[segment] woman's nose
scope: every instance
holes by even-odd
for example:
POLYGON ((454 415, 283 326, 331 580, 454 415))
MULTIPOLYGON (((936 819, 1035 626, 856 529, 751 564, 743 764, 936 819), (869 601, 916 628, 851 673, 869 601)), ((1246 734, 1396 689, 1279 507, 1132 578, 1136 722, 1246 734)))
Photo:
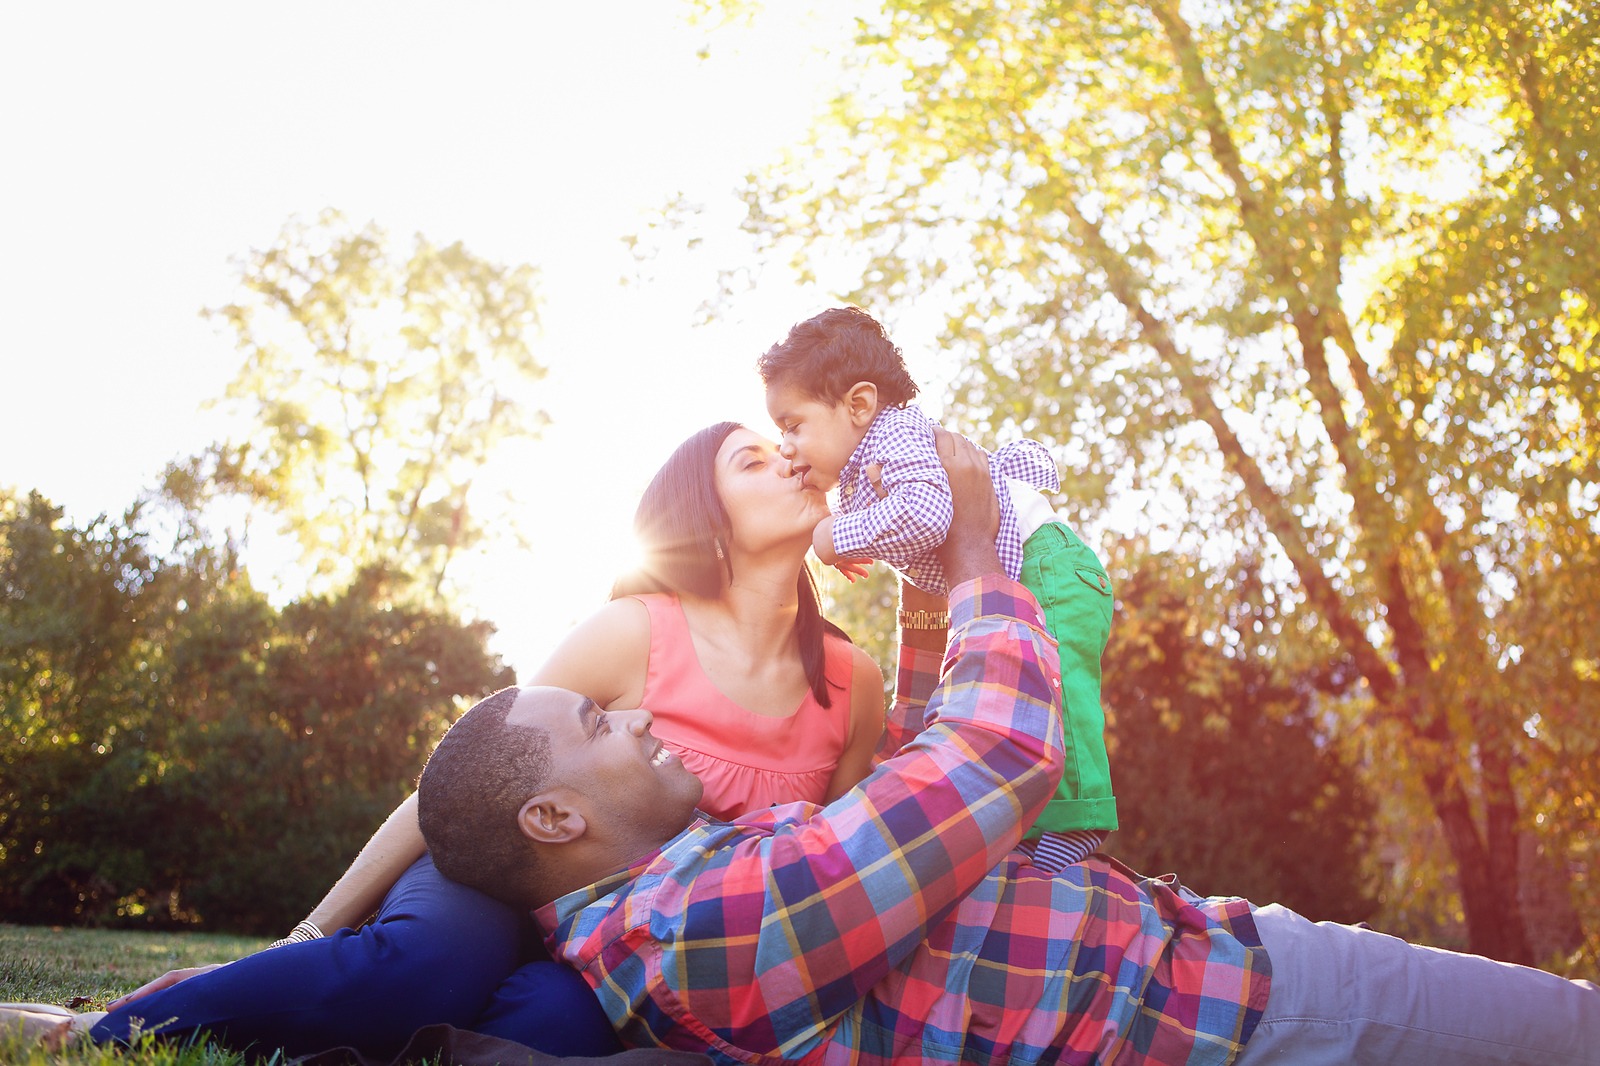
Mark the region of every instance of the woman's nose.
POLYGON ((795 472, 792 457, 785 455, 775 465, 779 476, 786 478, 794 477, 795 472))

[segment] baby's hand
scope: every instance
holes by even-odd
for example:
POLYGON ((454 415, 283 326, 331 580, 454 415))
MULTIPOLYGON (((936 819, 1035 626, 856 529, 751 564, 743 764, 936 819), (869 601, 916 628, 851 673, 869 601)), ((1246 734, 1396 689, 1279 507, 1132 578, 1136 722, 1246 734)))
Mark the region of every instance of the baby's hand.
POLYGON ((832 565, 852 583, 861 578, 865 578, 870 572, 871 564, 873 560, 869 558, 842 558, 835 561, 832 565))

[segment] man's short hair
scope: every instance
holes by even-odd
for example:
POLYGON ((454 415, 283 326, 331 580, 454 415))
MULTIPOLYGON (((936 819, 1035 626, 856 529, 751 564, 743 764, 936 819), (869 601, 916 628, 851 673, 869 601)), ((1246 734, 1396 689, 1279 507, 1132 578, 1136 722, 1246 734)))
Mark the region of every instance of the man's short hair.
POLYGON ((526 801, 546 787, 550 773, 551 736, 541 728, 511 726, 506 719, 522 690, 512 686, 488 696, 469 709, 444 735, 428 760, 418 783, 418 811, 422 832, 437 869, 447 877, 507 903, 523 907, 531 905, 537 897, 535 854, 519 826, 519 814, 526 801))

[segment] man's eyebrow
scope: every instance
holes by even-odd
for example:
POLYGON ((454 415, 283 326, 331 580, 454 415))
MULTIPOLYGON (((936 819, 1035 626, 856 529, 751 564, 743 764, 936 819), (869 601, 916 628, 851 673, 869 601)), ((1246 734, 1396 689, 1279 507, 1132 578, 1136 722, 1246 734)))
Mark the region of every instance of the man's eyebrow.
POLYGON ((580 728, 587 734, 590 728, 588 717, 591 712, 598 714, 598 708, 592 699, 584 698, 577 706, 577 712, 580 728))

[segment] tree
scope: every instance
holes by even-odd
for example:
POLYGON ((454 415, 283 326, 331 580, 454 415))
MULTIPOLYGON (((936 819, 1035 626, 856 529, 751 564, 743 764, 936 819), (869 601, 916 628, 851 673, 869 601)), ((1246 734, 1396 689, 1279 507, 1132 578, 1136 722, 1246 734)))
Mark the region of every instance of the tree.
POLYGON ((1521 910, 1523 836, 1537 832, 1567 866, 1592 867, 1595 724, 1567 709, 1592 699, 1600 622, 1596 599, 1600 425, 1600 263, 1590 252, 1600 237, 1600 23, 1577 4, 1460 0, 1424 4, 1276 2, 1102 4, 1035 0, 1000 6, 960 0, 886 0, 862 17, 848 88, 810 142, 750 182, 748 226, 766 255, 789 255, 811 277, 827 263, 852 263, 844 298, 904 317, 912 306, 946 308, 942 342, 967 354, 955 398, 970 427, 991 438, 1018 431, 1057 442, 1078 499, 1171 500, 1180 520, 1146 532, 1200 553, 1217 574, 1249 555, 1266 575, 1259 635, 1228 628, 1222 586, 1201 603, 1223 642, 1269 641, 1289 676, 1347 661, 1362 683, 1343 729, 1370 744, 1368 759, 1407 774, 1386 797, 1411 789, 1425 800, 1446 844, 1473 951, 1534 962, 1521 910))
POLYGON ((209 313, 231 332, 245 360, 226 396, 250 427, 245 437, 220 444, 205 457, 171 472, 175 497, 194 496, 213 482, 270 508, 301 544, 306 563, 334 585, 364 566, 398 564, 436 594, 444 588, 450 562, 482 535, 480 470, 508 441, 536 436, 547 416, 530 402, 529 387, 546 373, 531 348, 538 310, 533 267, 504 267, 475 256, 459 243, 440 248, 419 235, 405 252, 374 224, 358 229, 330 210, 310 225, 291 221, 272 247, 251 253, 240 266, 241 296, 209 313))
POLYGON ((46 499, 0 494, 0 911, 10 920, 83 924, 194 925, 258 933, 283 930, 306 911, 413 783, 434 741, 467 701, 511 682, 512 674, 487 648, 488 623, 464 624, 446 609, 403 596, 405 577, 369 568, 336 595, 306 598, 276 609, 249 582, 229 551, 190 543, 171 555, 152 553, 138 508, 117 522, 103 517, 75 528, 46 499))
POLYGON ((1369 919, 1377 906, 1363 850, 1373 831, 1374 805, 1354 766, 1328 730, 1328 705, 1342 695, 1334 676, 1280 679, 1265 656, 1238 654, 1206 642, 1196 628, 1186 563, 1171 557, 1142 560, 1116 583, 1117 615, 1104 661, 1109 744, 1121 827, 1109 840, 1106 849, 1139 871, 1174 872, 1198 891, 1280 903, 1318 920, 1355 922, 1369 919))
POLYGON ((86 906, 94 908, 112 879, 143 879, 150 869, 138 856, 98 854, 94 801, 136 788, 142 766, 119 755, 124 743, 138 744, 152 707, 146 684, 151 616, 160 614, 163 591, 158 568, 129 519, 119 523, 101 516, 80 530, 63 525, 61 510, 35 492, 24 497, 0 492, 0 737, 0 910, 13 918, 36 912, 43 920, 68 920, 86 906))
POLYGON ((311 907, 390 811, 409 793, 434 743, 469 702, 513 682, 512 672, 485 648, 494 627, 482 622, 463 624, 446 610, 394 597, 404 577, 369 568, 339 594, 296 600, 268 618, 267 639, 250 650, 217 635, 249 629, 225 624, 236 607, 221 599, 184 635, 162 681, 174 727, 160 793, 169 824, 180 823, 182 847, 170 860, 185 908, 209 927, 264 933, 286 929, 311 907))

